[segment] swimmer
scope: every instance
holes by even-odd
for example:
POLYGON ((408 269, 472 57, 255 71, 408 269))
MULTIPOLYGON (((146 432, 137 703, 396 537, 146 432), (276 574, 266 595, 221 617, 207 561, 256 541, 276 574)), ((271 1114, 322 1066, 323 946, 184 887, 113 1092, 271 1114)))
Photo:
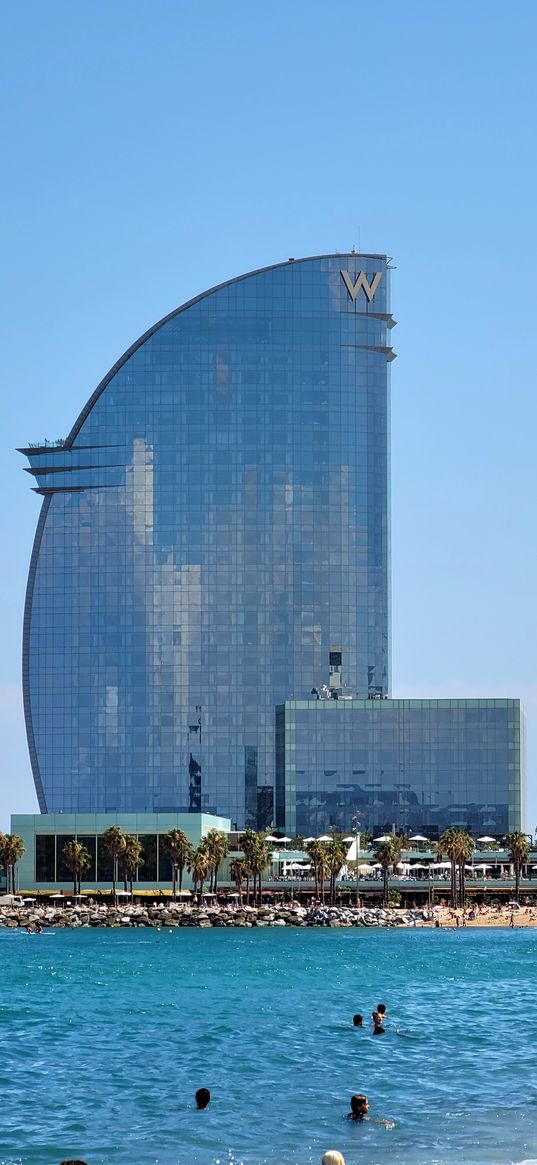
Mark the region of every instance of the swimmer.
POLYGON ((384 1034, 386 1030, 382 1024, 375 1024, 372 1035, 376 1036, 377 1035, 384 1034))
POLYGON ((355 1014, 353 1017, 353 1026, 362 1027, 363 1025, 363 1016, 359 1014, 355 1014))
POLYGON ((375 1026, 381 1026, 383 1021, 383 1016, 378 1010, 374 1010, 371 1017, 375 1026))
POLYGON ((377 1005, 377 1012, 381 1017, 381 1018, 383 1022, 386 1017, 386 1005, 381 1003, 377 1005))
POLYGON ((210 1102, 211 1096, 209 1089, 202 1087, 197 1090, 195 1094, 196 1105, 198 1110, 203 1110, 207 1108, 210 1102))
POLYGON ((387 1128, 393 1128, 395 1122, 383 1119, 373 1118, 368 1115, 369 1109, 369 1102, 366 1094, 354 1094, 351 1098, 351 1111, 347 1116, 347 1120, 357 1121, 361 1121, 365 1120, 384 1125, 387 1128))
POLYGON ((86 1162, 83 1161, 79 1159, 69 1159, 71 1160, 67 1160, 60 1162, 60 1165, 86 1165, 86 1162))
POLYGON ((343 1155, 339 1151, 333 1150, 329 1150, 323 1154, 321 1165, 345 1165, 345 1161, 343 1155))
POLYGON ((353 1094, 350 1101, 351 1110, 347 1115, 347 1119, 355 1121, 364 1119, 368 1113, 369 1107, 368 1097, 364 1094, 353 1094))

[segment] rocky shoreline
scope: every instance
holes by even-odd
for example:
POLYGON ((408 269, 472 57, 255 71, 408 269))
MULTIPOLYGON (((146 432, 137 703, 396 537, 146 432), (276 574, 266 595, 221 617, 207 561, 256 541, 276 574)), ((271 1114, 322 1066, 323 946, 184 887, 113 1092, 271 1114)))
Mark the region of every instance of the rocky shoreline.
POLYGON ((240 928, 297 926, 336 927, 401 927, 421 925, 429 921, 426 910, 416 909, 317 907, 307 909, 298 905, 253 907, 247 906, 208 906, 194 907, 181 904, 167 903, 149 906, 141 905, 115 907, 106 905, 47 906, 9 907, 0 908, 0 929, 35 928, 38 923, 44 929, 105 928, 137 927, 162 928, 196 927, 201 928, 224 927, 240 928))

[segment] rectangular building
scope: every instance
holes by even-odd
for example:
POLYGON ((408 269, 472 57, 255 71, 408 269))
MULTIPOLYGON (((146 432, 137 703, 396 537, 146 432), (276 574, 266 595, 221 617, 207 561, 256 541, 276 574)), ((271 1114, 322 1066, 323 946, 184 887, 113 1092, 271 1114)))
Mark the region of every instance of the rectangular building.
POLYGON ((524 712, 518 699, 495 699, 391 700, 308 699, 290 700, 276 709, 276 825, 291 835, 317 836, 334 828, 348 833, 356 810, 360 812, 362 828, 376 835, 389 831, 421 833, 432 839, 452 824, 466 828, 475 836, 482 834, 500 835, 525 827, 525 747, 524 712))

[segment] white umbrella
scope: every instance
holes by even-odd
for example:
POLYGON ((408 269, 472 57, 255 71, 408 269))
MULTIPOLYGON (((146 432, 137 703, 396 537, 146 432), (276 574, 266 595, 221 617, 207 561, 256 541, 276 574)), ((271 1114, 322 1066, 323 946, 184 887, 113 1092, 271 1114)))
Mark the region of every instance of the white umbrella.
POLYGON ((409 865, 410 870, 424 870, 428 868, 428 866, 422 863, 413 863, 409 865))
POLYGON ((486 836, 479 837, 477 840, 478 842, 489 843, 495 842, 496 840, 495 838, 491 836, 485 835, 486 836))
POLYGON ((358 866, 358 870, 360 874, 370 873, 375 867, 372 864, 365 863, 358 866))
POLYGON ((303 839, 305 844, 308 843, 310 843, 316 840, 314 837, 307 837, 303 839))
POLYGON ((291 838, 287 836, 284 836, 280 838, 275 839, 279 842, 283 844, 292 841, 292 838, 291 838))
POLYGON ((355 837, 353 836, 350 836, 343 838, 343 841, 348 844, 350 844, 355 841, 355 837))
POLYGON ((383 842, 390 841, 392 835, 384 835, 373 839, 375 843, 378 842, 383 842))
POLYGON ((431 869, 451 869, 451 862, 444 861, 446 862, 431 863, 431 869))
POLYGON ((333 840, 331 836, 329 835, 321 835, 317 840, 321 842, 329 842, 333 840))
POLYGON ((430 840, 426 837, 422 835, 414 835, 408 839, 410 840, 408 841, 427 841, 430 840))
POLYGON ((268 835, 265 839, 265 841, 270 842, 277 842, 281 840, 281 839, 273 835, 268 835))

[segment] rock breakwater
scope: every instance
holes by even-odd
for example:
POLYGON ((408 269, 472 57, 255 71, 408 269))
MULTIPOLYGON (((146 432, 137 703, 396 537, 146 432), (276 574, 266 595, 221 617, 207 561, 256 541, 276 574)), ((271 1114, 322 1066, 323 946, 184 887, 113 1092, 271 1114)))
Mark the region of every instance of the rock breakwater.
POLYGON ((90 928, 147 927, 151 928, 274 927, 393 927, 422 925, 429 921, 427 911, 419 909, 361 908, 318 906, 307 908, 294 904, 273 906, 188 906, 171 902, 166 904, 113 906, 90 904, 52 906, 0 907, 0 928, 90 928))

